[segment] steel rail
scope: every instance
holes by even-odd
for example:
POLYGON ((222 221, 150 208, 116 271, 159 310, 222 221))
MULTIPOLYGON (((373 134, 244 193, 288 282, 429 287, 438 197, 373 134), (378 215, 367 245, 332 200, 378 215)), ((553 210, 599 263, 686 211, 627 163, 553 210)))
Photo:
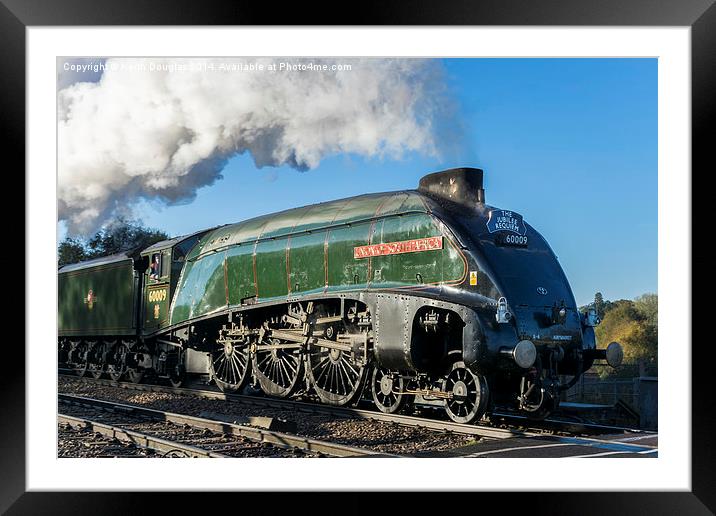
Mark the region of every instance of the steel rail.
POLYGON ((257 442, 268 443, 284 449, 297 449, 335 457, 397 457, 398 455, 387 454, 343 444, 330 442, 269 430, 182 414, 175 413, 142 407, 138 405, 132 405, 65 394, 58 394, 59 402, 117 412, 125 414, 146 416, 152 419, 159 420, 238 437, 244 437, 257 442))
POLYGON ((223 458, 228 456, 223 454, 202 449, 188 444, 164 439, 147 434, 111 425, 90 420, 90 419, 72 416, 60 413, 58 416, 58 423, 63 424, 68 424, 74 427, 81 427, 100 434, 107 437, 116 439, 120 441, 130 443, 142 448, 151 449, 166 454, 178 451, 183 453, 190 457, 209 458, 223 458))
MULTIPOLYGON (((139 384, 128 382, 117 382, 112 380, 81 377, 74 375, 61 375, 67 377, 103 385, 147 392, 169 393, 238 402, 254 406, 296 410, 300 412, 323 414, 341 417, 365 419, 393 423, 410 427, 425 428, 431 430, 498 439, 507 439, 517 437, 530 437, 545 436, 544 432, 533 430, 509 429, 492 427, 476 424, 469 424, 397 414, 390 414, 364 409, 341 407, 283 399, 227 393, 219 391, 186 387, 176 387, 152 384, 139 384)), ((548 419, 536 423, 544 423, 555 429, 563 430, 567 428, 586 430, 616 432, 627 432, 645 434, 650 432, 644 430, 586 423, 561 421, 553 419, 548 419)), ((526 424, 537 424, 524 416, 496 412, 495 416, 522 421, 526 424)))
POLYGON ((389 414, 363 409, 332 406, 291 400, 226 393, 219 391, 181 387, 175 387, 152 384, 138 384, 127 382, 118 382, 111 380, 80 377, 68 375, 67 377, 108 386, 148 392, 168 393, 231 401, 254 406, 296 410, 300 412, 323 414, 348 418, 354 418, 386 422, 423 429, 499 439, 536 436, 541 435, 540 433, 489 427, 397 414, 389 414))
MULTIPOLYGON (((282 409, 292 409, 301 412, 324 414, 349 418, 370 419, 398 424, 410 427, 421 427, 437 431, 452 432, 462 434, 499 439, 506 439, 516 437, 530 438, 550 436, 541 432, 521 431, 514 429, 504 429, 470 425, 403 415, 387 414, 366 410, 315 404, 289 400, 233 394, 229 394, 218 391, 189 388, 176 388, 168 386, 122 382, 115 382, 110 380, 89 378, 80 378, 88 382, 96 382, 104 385, 148 392, 171 393, 211 399, 221 399, 261 407, 268 407, 282 409), (486 435, 489 431, 493 435, 486 435)), ((580 437, 580 441, 587 442, 601 443, 610 441, 592 437, 580 437)), ((625 446, 632 447, 629 443, 621 443, 625 446)), ((641 435, 649 432, 641 431, 641 435)), ((608 427, 614 429, 619 427, 608 427)))
POLYGON ((523 415, 504 412, 495 412, 494 416, 511 420, 524 422, 524 425, 539 423, 540 425, 569 432, 574 432, 586 430, 608 432, 626 432, 644 434, 652 434, 656 435, 658 433, 648 430, 640 429, 628 427, 624 427, 587 422, 562 420, 554 418, 547 418, 543 420, 533 421, 523 415))

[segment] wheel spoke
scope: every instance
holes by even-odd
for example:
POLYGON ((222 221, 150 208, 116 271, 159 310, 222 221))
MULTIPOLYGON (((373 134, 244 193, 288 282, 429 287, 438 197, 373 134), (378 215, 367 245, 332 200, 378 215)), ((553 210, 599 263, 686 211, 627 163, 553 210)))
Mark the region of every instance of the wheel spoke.
POLYGON ((361 375, 359 373, 347 359, 345 362, 346 366, 350 369, 353 374, 354 379, 355 378, 357 378, 361 375))
POLYGON ((241 375, 236 363, 235 355, 233 353, 230 360, 231 364, 231 366, 232 376, 234 381, 232 383, 237 384, 239 379, 241 375))
POLYGON ((340 379, 343 389, 343 394, 347 393, 348 391, 346 384, 345 379, 348 379, 346 370, 342 360, 339 363, 339 375, 340 379))
POLYGON ((327 377, 327 374, 330 369, 330 362, 327 358, 324 363, 323 367, 321 367, 321 371, 317 378, 315 380, 317 384, 320 383, 321 385, 325 385, 325 383, 321 383, 322 378, 325 376, 327 377))
POLYGON ((222 356, 218 373, 218 375, 221 379, 225 381, 228 380, 226 373, 227 371, 227 361, 225 356, 222 356))
POLYGON ((280 375, 280 380, 278 383, 283 386, 286 386, 288 383, 287 379, 290 377, 288 373, 285 360, 281 360, 277 362, 277 368, 280 375))

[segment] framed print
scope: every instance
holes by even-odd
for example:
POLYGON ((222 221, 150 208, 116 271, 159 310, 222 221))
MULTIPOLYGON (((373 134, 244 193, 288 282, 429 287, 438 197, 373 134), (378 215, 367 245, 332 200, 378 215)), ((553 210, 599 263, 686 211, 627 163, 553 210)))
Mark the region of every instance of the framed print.
POLYGON ((2 378, 4 400, 2 509, 12 513, 132 512, 140 501, 157 495, 166 509, 226 491, 241 491, 257 503, 281 490, 309 505, 317 492, 332 491, 357 511, 370 510, 375 491, 436 491, 505 500, 500 491, 515 491, 516 503, 540 512, 635 512, 708 514, 715 509, 708 390, 709 347, 694 344, 691 253, 704 218, 692 216, 693 171, 708 156, 716 11, 709 0, 650 5, 634 2, 533 5, 527 2, 366 7, 344 20, 232 3, 127 5, 1 1, 2 106, 9 146, 26 172, 25 348, 7 346, 9 370, 2 378), (160 418, 191 417, 229 426, 236 439, 213 448, 139 428, 116 430, 107 412, 95 427, 70 398, 92 392, 105 403, 151 401, 140 410, 167 410, 160 418), (328 409, 365 411, 361 428, 344 428, 334 452, 322 439, 328 409), (270 400, 285 412, 226 412, 223 407, 247 395, 270 400), (215 400, 187 411, 171 396, 196 384, 215 400), (135 462, 118 452, 117 441, 147 438, 135 462), (199 456, 202 449, 227 461, 155 460, 144 455, 199 456), (322 416, 300 416, 296 396, 325 406, 322 416), (608 432, 586 435, 589 425, 630 430, 621 439, 608 432), (258 438, 246 438, 266 415, 274 417, 258 438), (167 392, 132 391, 148 379, 167 392), (433 419, 424 430, 411 429, 411 418, 433 419), (72 420, 93 429, 78 441, 72 420), (311 456, 381 455, 367 460, 311 456), (468 426, 486 430, 469 438, 459 433, 468 426), (612 373, 623 361, 633 375, 612 373), (507 446, 494 437, 512 431, 507 446), (424 437, 433 424, 442 437, 424 437), (164 492, 135 498, 138 491, 164 492))

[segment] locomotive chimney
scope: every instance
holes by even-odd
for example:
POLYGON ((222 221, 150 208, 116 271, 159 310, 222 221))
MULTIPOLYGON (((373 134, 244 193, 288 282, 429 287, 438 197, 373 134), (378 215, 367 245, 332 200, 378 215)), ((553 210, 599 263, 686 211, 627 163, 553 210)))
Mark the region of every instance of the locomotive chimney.
POLYGON ((485 203, 485 195, 483 185, 483 170, 476 168, 455 168, 426 175, 420 180, 418 190, 427 195, 445 199, 462 205, 471 206, 485 203))

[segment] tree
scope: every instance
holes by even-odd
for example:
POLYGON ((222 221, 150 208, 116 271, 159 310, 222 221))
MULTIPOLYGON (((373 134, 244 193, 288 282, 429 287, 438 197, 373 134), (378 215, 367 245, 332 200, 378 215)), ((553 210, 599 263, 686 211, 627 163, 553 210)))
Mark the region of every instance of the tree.
POLYGON ((144 227, 141 221, 131 221, 120 217, 114 222, 102 228, 88 241, 87 246, 92 257, 97 257, 110 255, 138 248, 144 248, 157 242, 169 238, 165 232, 156 229, 152 229, 144 227))
POLYGON ((658 326, 658 294, 647 293, 640 296, 635 299, 635 307, 639 312, 647 323, 657 328, 658 326))
POLYGON ((600 320, 604 318, 605 314, 613 307, 614 303, 608 300, 604 300, 603 296, 601 292, 596 292, 594 298, 593 302, 578 308, 580 312, 587 313, 590 309, 594 309, 596 313, 600 320))
POLYGON ((604 316, 604 301, 603 296, 601 292, 596 292, 594 300, 594 308, 596 311, 597 315, 601 320, 604 316))
POLYGON ((87 255, 84 244, 78 239, 68 237, 58 245, 58 266, 62 266, 67 264, 79 262, 87 259, 87 255))
POLYGON ((600 348, 606 347, 611 341, 618 341, 624 348, 624 364, 638 364, 641 375, 645 374, 646 366, 656 366, 658 355, 658 298, 656 294, 645 294, 634 301, 622 300, 610 303, 610 309, 606 311, 601 323, 595 330, 598 344, 600 348))
POLYGON ((58 262, 60 266, 81 261, 144 248, 170 237, 164 231, 145 227, 141 220, 127 220, 120 217, 115 221, 99 230, 95 235, 85 241, 79 238, 67 237, 58 247, 58 262))

